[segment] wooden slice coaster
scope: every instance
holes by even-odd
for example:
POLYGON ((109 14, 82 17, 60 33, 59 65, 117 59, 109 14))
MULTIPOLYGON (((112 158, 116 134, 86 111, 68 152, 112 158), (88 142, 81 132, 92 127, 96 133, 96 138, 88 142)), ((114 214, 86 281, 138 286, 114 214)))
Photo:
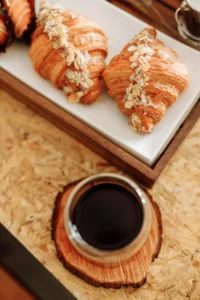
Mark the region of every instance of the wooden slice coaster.
POLYGON ((95 262, 86 258, 77 252, 70 242, 66 233, 64 226, 64 217, 63 219, 65 205, 71 192, 78 182, 76 182, 66 186, 65 190, 57 195, 52 221, 52 237, 55 242, 58 257, 62 262, 66 268, 89 283, 96 286, 103 286, 109 288, 119 288, 123 286, 131 285, 135 287, 139 287, 145 283, 148 268, 153 259, 158 255, 162 242, 162 226, 160 210, 157 205, 153 200, 151 196, 147 193, 151 203, 152 211, 152 226, 149 237, 140 251, 127 260, 112 264, 104 264, 95 262))

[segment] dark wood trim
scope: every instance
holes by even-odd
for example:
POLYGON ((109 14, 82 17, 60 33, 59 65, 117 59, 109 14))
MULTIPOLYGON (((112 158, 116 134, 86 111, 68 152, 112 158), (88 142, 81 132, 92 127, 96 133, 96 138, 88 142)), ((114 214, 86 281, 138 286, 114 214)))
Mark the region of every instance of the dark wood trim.
POLYGON ((184 140, 199 118, 200 116, 200 100, 198 100, 198 101, 191 111, 190 113, 182 124, 177 132, 166 149, 157 162, 154 167, 154 170, 159 174, 160 174, 166 165, 172 157, 175 152, 184 140))
POLYGON ((0 222, 0 265, 8 272, 38 300, 75 300, 76 298, 54 277, 33 255, 11 234, 0 222))
POLYGON ((16 294, 18 299, 29 300, 37 300, 36 298, 31 295, 29 291, 28 291, 12 276, 2 267, 0 265, 0 299, 3 300, 17 300, 16 298, 16 294))

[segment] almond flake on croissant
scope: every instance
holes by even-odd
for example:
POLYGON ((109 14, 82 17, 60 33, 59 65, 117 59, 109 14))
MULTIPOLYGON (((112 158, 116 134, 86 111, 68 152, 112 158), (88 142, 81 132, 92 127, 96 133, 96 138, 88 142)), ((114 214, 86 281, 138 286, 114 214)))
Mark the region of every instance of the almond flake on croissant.
POLYGON ((115 99, 120 110, 130 117, 130 125, 134 131, 144 134, 152 131, 153 126, 161 120, 165 113, 167 107, 173 104, 176 100, 178 96, 188 85, 188 72, 185 66, 179 62, 177 55, 172 49, 166 47, 162 41, 156 39, 156 30, 152 27, 148 27, 135 36, 124 48, 120 54, 116 55, 105 69, 103 73, 103 77, 104 81, 107 86, 109 95, 115 99))
POLYGON ((37 20, 37 27, 32 37, 32 42, 29 53, 35 70, 43 77, 51 81, 54 86, 63 90, 70 102, 81 102, 85 104, 92 104, 97 98, 101 91, 101 86, 100 77, 104 67, 104 60, 107 55, 107 38, 101 28, 96 23, 85 17, 68 9, 64 9, 58 4, 51 4, 42 0, 40 11, 37 20))

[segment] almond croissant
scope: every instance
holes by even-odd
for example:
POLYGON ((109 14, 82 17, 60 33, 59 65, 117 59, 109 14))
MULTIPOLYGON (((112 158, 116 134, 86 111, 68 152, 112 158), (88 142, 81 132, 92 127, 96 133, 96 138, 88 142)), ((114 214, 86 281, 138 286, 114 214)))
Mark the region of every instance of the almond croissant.
POLYGON ((130 124, 133 130, 143 134, 151 132, 153 126, 161 120, 165 113, 167 107, 174 103, 179 95, 188 85, 188 73, 186 67, 179 62, 177 55, 172 49, 166 47, 162 41, 156 39, 156 30, 152 27, 148 27, 135 36, 125 47, 120 54, 114 57, 106 68, 103 73, 103 78, 107 86, 109 95, 115 98, 119 108, 122 112, 129 116, 130 120, 130 124))
POLYGON ((102 29, 94 22, 80 14, 64 9, 59 4, 53 4, 43 1, 41 7, 37 20, 37 27, 32 37, 32 42, 29 53, 35 70, 43 77, 51 81, 54 86, 63 90, 66 95, 71 102, 81 102, 85 104, 93 103, 97 98, 101 91, 101 86, 100 77, 104 67, 104 60, 107 55, 107 39, 102 29))

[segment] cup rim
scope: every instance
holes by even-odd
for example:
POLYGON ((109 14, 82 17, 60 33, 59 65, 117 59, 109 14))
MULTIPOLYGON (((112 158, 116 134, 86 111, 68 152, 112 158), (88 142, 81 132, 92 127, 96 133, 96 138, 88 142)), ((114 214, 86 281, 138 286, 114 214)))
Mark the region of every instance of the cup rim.
POLYGON ((200 37, 198 37, 194 35, 189 31, 187 27, 183 16, 177 14, 178 29, 181 35, 186 39, 187 39, 191 40, 195 42, 199 42, 200 41, 200 37), (181 33, 180 31, 181 29, 181 33))
POLYGON ((90 176, 78 183, 70 194, 64 209, 64 227, 70 241, 76 250, 84 256, 91 260, 98 262, 108 263, 112 263, 127 259, 137 253, 142 247, 146 241, 149 235, 151 229, 152 223, 152 211, 150 201, 146 194, 139 186, 135 181, 121 175, 110 173, 102 173, 96 175, 90 176), (105 183, 105 179, 112 183, 120 185, 126 188, 135 195, 137 199, 140 203, 143 213, 143 223, 140 230, 138 234, 130 243, 119 249, 113 250, 104 250, 98 249, 92 246, 85 241, 79 233, 76 227, 73 223, 71 219, 73 214, 73 210, 81 197, 89 188, 102 183, 105 183), (91 184, 88 188, 86 187, 91 184))

